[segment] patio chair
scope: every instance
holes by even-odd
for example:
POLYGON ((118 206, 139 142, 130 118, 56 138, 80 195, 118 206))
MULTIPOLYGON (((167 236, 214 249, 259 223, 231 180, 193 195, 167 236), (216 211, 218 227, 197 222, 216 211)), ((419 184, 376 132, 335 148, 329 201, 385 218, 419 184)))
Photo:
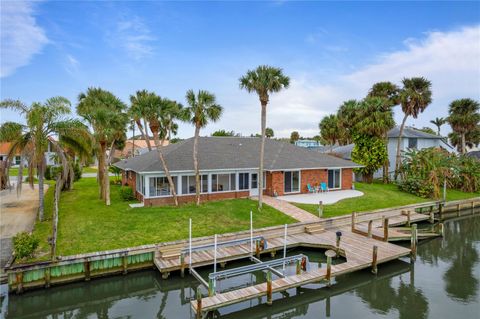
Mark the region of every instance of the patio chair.
POLYGON ((307 184, 307 188, 309 193, 316 193, 316 191, 314 187, 313 187, 309 184, 307 184))
POLYGON ((320 190, 323 192, 328 192, 329 190, 325 182, 322 182, 320 185, 320 190))

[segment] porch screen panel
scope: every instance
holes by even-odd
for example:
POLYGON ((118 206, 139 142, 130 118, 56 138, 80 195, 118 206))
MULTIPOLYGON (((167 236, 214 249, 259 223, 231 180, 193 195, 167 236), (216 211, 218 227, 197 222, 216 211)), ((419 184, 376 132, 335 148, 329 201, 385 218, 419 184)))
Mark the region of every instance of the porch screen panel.
MULTIPOLYGON (((191 175, 189 176, 182 176, 182 194, 195 194, 196 192, 196 186, 195 175, 191 175)), ((200 184, 201 188, 200 193, 204 193, 208 192, 208 175, 200 175, 200 184)))
MULTIPOLYGON (((171 191, 170 186, 166 177, 150 177, 149 180, 149 196, 154 197, 171 195, 171 191)), ((173 182, 176 186, 177 181, 177 177, 176 176, 172 176, 173 182)))
POLYGON ((249 188, 249 173, 239 173, 239 190, 248 190, 249 188))

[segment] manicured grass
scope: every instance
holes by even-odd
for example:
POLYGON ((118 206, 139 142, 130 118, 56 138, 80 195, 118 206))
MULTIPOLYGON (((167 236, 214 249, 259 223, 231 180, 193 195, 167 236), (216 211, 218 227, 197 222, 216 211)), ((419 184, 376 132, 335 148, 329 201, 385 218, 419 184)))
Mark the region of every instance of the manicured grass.
MULTIPOLYGON (((387 184, 375 183, 371 184, 359 183, 355 183, 355 188, 365 194, 360 197, 351 198, 342 200, 334 204, 324 206, 323 217, 332 217, 357 212, 368 211, 385 208, 405 205, 430 201, 433 200, 419 197, 399 190, 397 186, 393 184, 387 184)), ((480 193, 466 193, 454 190, 447 190, 447 200, 453 200, 462 199, 480 196, 480 193)), ((318 205, 314 204, 306 204, 292 203, 296 206, 318 216, 318 205)))
POLYGON ((169 207, 130 208, 127 202, 122 201, 119 194, 120 187, 111 185, 111 206, 107 207, 98 198, 98 187, 95 179, 84 178, 74 184, 74 190, 62 193, 60 204, 59 225, 57 244, 57 255, 67 255, 129 247, 188 238, 188 221, 192 218, 194 237, 248 230, 249 226, 250 210, 254 211, 254 227, 257 228, 295 222, 297 221, 276 210, 267 206, 260 212, 256 212, 256 202, 248 199, 238 199, 204 203, 198 207, 190 204, 178 207, 169 207))
POLYGON ((82 172, 83 173, 97 173, 98 169, 97 167, 83 167, 82 172))

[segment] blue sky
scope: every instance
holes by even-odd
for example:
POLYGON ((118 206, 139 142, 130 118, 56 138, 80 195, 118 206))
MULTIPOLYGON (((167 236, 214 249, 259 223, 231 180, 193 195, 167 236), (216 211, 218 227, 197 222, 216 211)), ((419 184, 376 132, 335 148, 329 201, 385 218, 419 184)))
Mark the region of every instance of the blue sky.
MULTIPOLYGON (((111 91, 127 102, 129 95, 140 89, 148 89, 183 103, 187 89, 206 89, 216 94, 218 101, 225 109, 222 120, 205 128, 203 134, 222 128, 248 134, 259 131, 260 111, 257 98, 238 88, 238 78, 249 69, 263 63, 281 67, 292 80, 291 88, 271 98, 267 125, 273 128, 278 136, 288 136, 292 130, 298 130, 302 135, 311 136, 318 133, 318 123, 324 115, 334 112, 344 100, 363 97, 374 82, 388 79, 398 84, 403 77, 424 76, 432 80, 434 102, 417 120, 408 123, 419 127, 426 126, 431 118, 446 115, 448 103, 453 99, 463 97, 480 98, 480 2, 184 2, 3 2, 1 29, 1 98, 16 98, 29 103, 60 94, 70 99, 74 107, 78 93, 90 86, 100 86, 111 91)), ((178 136, 187 138, 193 134, 193 126, 182 124, 178 136)), ((16 120, 17 116, 3 110, 1 121, 16 120)), ((400 121, 401 111, 396 109, 396 120, 400 121)))

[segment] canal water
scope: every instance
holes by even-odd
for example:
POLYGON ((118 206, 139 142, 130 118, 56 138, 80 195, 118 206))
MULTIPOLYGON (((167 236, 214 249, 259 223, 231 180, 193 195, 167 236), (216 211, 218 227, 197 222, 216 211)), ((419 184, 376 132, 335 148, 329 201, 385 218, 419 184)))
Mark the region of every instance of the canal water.
MULTIPOLYGON (((445 236, 420 243, 416 264, 411 264, 408 258, 380 265, 376 277, 367 270, 338 277, 331 288, 318 284, 313 284, 274 295, 273 307, 265 305, 265 299, 257 299, 220 309, 217 317, 225 318, 399 318, 480 318, 480 216, 452 219, 445 223, 445 236)), ((198 282, 188 276, 183 279, 175 275, 164 281, 157 272, 153 270, 133 273, 126 276, 117 276, 24 293, 18 296, 5 294, 6 287, 2 286, 0 318, 188 318, 193 317, 189 301, 193 298, 198 282)), ((265 281, 265 273, 259 272, 225 280, 218 282, 218 290, 223 291, 265 281)), ((326 267, 323 252, 304 250, 309 259, 308 267, 326 267)), ((199 271, 204 278, 213 270, 209 267, 199 271)), ((295 273, 295 265, 286 266, 286 273, 295 273)), ((235 267, 252 263, 245 261, 227 265, 235 267)), ((302 252, 292 250, 287 255, 295 255, 302 252)))

